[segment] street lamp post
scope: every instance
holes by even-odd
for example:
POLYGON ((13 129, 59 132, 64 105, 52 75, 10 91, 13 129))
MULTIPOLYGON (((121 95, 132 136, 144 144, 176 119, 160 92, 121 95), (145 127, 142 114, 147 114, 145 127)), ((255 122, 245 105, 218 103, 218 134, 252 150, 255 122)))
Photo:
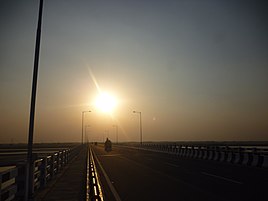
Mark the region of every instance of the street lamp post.
POLYGON ((40 0, 39 9, 38 22, 36 36, 35 52, 34 59, 34 67, 33 72, 32 89, 31 98, 30 115, 29 128, 28 139, 27 160, 26 175, 25 196, 25 200, 32 200, 33 198, 33 155, 32 151, 33 143, 34 125, 35 109, 36 98, 37 84, 38 73, 39 59, 40 46, 41 38, 41 30, 42 20, 43 4, 43 0, 40 0))
POLYGON ((82 111, 82 135, 81 144, 83 144, 83 139, 84 125, 84 114, 87 112, 92 112, 90 111, 82 111))
POLYGON ((142 147, 142 118, 141 115, 142 116, 141 113, 142 112, 134 111, 132 112, 134 113, 138 113, 140 115, 140 144, 142 147))
POLYGON ((118 145, 118 125, 114 125, 112 126, 116 128, 116 142, 118 145))
POLYGON ((89 125, 86 125, 85 128, 85 134, 87 142, 88 142, 88 141, 87 128, 92 126, 89 125))

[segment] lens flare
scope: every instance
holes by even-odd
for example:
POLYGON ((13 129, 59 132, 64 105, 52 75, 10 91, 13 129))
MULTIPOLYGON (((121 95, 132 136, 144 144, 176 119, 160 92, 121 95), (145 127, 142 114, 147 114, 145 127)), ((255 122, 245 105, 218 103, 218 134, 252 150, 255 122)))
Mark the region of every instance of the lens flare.
POLYGON ((102 94, 101 92, 97 98, 96 98, 95 102, 95 106, 101 111, 105 113, 111 113, 113 111, 117 104, 117 101, 115 97, 110 94, 106 92, 102 92, 102 94))

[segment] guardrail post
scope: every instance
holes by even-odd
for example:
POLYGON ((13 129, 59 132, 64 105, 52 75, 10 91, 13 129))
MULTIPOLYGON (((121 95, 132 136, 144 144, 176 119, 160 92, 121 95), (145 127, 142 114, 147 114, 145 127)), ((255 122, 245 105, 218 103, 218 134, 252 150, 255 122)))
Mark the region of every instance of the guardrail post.
POLYGON ((193 147, 193 153, 194 151, 193 157, 194 159, 197 158, 198 152, 198 147, 196 146, 193 147))
POLYGON ((200 159, 204 158, 203 157, 203 155, 204 151, 202 146, 199 146, 198 149, 198 154, 197 158, 200 159))
POLYGON ((54 153, 52 156, 52 178, 54 178, 57 172, 57 153, 54 153))
POLYGON ((267 168, 268 166, 268 155, 264 155, 263 158, 263 160, 262 167, 267 168))
POLYGON ((34 161, 34 171, 33 184, 34 188, 33 189, 33 193, 38 190, 41 186, 41 169, 43 161, 43 159, 38 159, 34 161))
POLYGON ((231 150, 227 145, 226 150, 226 161, 224 162, 231 162, 232 158, 232 154, 231 150))
POLYGON ((26 194, 25 190, 26 180, 27 182, 26 177, 26 172, 27 172, 26 170, 27 166, 26 168, 26 163, 18 163, 17 166, 17 176, 15 180, 16 180, 17 188, 16 197, 21 199, 22 201, 25 198, 26 194))
POLYGON ((203 159, 207 159, 209 154, 209 147, 204 147, 203 154, 202 160, 203 159))
POLYGON ((68 164, 68 159, 69 149, 66 149, 65 152, 65 164, 68 164))
POLYGON ((178 155, 179 150, 179 146, 177 145, 176 144, 175 151, 175 155, 178 155))
POLYGON ((63 150, 62 153, 63 153, 62 158, 62 163, 64 167, 66 164, 66 150, 63 150))
POLYGON ((214 152, 215 154, 214 147, 211 147, 210 145, 209 150, 209 155, 207 159, 210 160, 212 160, 214 157, 214 152))
POLYGON ((213 160, 218 161, 220 159, 221 153, 219 149, 221 149, 219 147, 215 147, 214 150, 214 155, 213 160))
POLYGON ((47 164, 48 166, 47 161, 47 157, 44 157, 41 165, 41 177, 40 181, 41 183, 41 187, 45 187, 47 182, 47 174, 48 176, 47 168, 47 164))

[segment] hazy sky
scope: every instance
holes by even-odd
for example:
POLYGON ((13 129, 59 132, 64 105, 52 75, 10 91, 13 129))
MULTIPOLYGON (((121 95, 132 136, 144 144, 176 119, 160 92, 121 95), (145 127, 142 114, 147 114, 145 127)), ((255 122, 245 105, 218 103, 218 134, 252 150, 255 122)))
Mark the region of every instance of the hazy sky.
MULTIPOLYGON (((108 135, 113 141, 115 134, 114 124, 119 124, 119 140, 128 141, 139 141, 139 114, 132 114, 133 110, 142 111, 142 116, 144 140, 268 140, 268 1, 249 0, 88 0, 44 0, 42 35, 36 109, 36 117, 34 142, 60 142, 81 140, 81 110, 93 110, 85 115, 85 124, 91 126, 86 129, 90 140, 100 140, 108 135), (93 102, 98 93, 96 82, 102 91, 107 91, 115 95, 119 102, 112 115, 104 114, 95 108, 93 102)), ((39 0, 0 0, 0 143, 26 142, 28 138, 29 111, 35 41, 39 0)))

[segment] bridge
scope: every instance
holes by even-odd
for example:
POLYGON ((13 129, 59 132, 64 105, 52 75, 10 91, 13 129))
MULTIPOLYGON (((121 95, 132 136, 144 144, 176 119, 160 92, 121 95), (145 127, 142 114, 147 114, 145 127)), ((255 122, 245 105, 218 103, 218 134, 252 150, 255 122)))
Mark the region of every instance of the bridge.
MULTIPOLYGON (((201 200, 267 200, 268 170, 267 149, 262 146, 248 146, 219 144, 161 143, 145 143, 141 146, 137 143, 124 143, 113 145, 112 151, 106 152, 102 143, 96 144, 78 145, 67 148, 49 148, 36 150, 36 159, 34 169, 32 194, 33 200, 107 200, 111 201, 164 200, 180 200, 184 201, 201 200)), ((1 200, 24 200, 23 181, 24 171, 23 162, 18 160, 17 154, 13 153, 13 159, 1 152, 1 200), (16 160, 16 164, 11 163, 16 160)))

